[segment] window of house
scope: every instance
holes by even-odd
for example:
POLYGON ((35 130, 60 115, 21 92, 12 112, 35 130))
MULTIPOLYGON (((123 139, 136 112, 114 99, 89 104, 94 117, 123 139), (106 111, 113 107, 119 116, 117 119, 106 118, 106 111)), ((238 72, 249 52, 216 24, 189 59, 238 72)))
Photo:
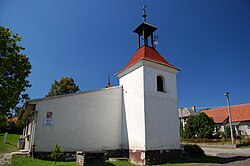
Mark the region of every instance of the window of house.
POLYGON ((164 77, 160 76, 157 76, 157 91, 164 92, 165 92, 164 81, 164 77))

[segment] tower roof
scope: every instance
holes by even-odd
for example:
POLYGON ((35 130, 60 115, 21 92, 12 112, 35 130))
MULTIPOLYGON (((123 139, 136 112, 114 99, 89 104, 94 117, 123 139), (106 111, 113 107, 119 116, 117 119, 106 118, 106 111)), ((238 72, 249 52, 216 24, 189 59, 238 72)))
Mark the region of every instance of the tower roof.
POLYGON ((144 22, 140 24, 133 32, 137 33, 137 34, 141 35, 143 32, 143 30, 145 34, 145 38, 148 38, 153 32, 157 30, 157 28, 150 24, 146 22, 144 22))
POLYGON ((132 66, 138 62, 142 60, 147 60, 163 65, 173 68, 177 70, 181 70, 180 69, 171 64, 164 59, 156 50, 151 47, 143 45, 140 49, 137 50, 137 51, 125 67, 120 71, 117 73, 120 73, 128 68, 132 66))

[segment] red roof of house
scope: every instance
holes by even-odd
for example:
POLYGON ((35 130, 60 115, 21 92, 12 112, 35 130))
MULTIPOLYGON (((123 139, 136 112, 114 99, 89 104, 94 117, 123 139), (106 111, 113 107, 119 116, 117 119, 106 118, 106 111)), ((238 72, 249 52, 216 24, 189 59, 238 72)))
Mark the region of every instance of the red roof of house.
POLYGON ((18 117, 12 117, 7 119, 8 122, 12 122, 17 123, 18 121, 18 117))
MULTIPOLYGON (((242 104, 238 105, 230 106, 230 110, 232 118, 232 122, 250 121, 250 103, 246 103, 248 104, 242 104)), ((222 108, 218 108, 206 110, 201 110, 201 112, 203 112, 207 114, 208 116, 213 118, 216 124, 217 123, 223 123, 228 117, 228 107, 220 107, 222 108)))
POLYGON ((171 64, 166 61, 156 50, 151 47, 147 46, 142 46, 141 48, 137 50, 137 51, 128 63, 122 70, 117 73, 119 73, 123 71, 132 66, 141 60, 145 59, 146 60, 152 61, 166 66, 179 70, 178 68, 171 64))

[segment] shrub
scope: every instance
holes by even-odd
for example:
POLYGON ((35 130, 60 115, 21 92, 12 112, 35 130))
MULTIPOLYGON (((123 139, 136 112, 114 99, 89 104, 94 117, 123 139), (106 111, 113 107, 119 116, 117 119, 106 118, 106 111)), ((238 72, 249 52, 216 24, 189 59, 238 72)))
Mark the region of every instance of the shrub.
POLYGON ((56 165, 57 161, 62 160, 62 156, 64 152, 63 148, 62 150, 61 148, 57 143, 54 147, 54 148, 52 152, 51 157, 55 162, 55 166, 56 165))
POLYGON ((188 144, 184 146, 184 151, 188 156, 193 157, 200 157, 205 156, 205 154, 203 150, 197 145, 196 144, 192 145, 188 145, 188 144))
MULTIPOLYGON (((231 138, 231 135, 230 126, 225 126, 224 129, 224 133, 223 137, 226 138, 231 138)), ((232 126, 233 136, 235 139, 236 135, 235 126, 232 126)))
POLYGON ((206 115, 205 113, 198 113, 200 114, 188 117, 187 122, 185 126, 185 138, 213 138, 213 137, 215 134, 216 126, 214 120, 206 115))

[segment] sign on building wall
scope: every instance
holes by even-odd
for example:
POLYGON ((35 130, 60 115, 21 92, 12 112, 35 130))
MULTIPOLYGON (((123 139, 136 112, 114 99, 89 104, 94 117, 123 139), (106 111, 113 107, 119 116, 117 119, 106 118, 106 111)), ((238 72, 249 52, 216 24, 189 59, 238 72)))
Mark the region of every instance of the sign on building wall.
POLYGON ((46 125, 54 125, 53 112, 46 112, 46 118, 44 118, 43 124, 46 125))

